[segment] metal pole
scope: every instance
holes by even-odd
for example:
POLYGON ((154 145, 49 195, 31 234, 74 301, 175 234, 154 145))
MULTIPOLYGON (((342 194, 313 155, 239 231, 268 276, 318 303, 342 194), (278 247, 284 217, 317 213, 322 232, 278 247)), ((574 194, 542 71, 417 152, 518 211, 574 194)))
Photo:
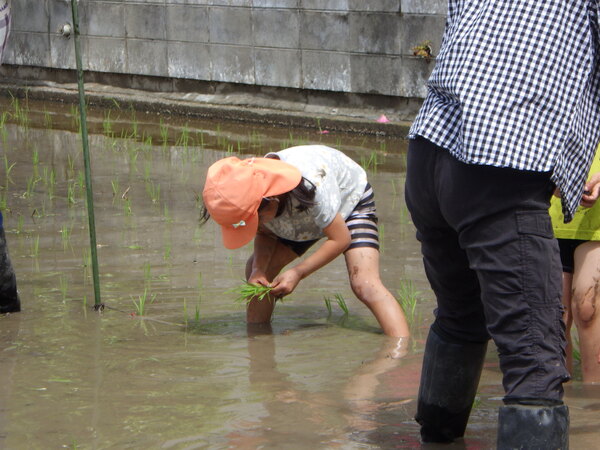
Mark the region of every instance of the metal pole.
POLYGON ((101 302, 97 251, 93 197, 87 126, 85 98, 82 63, 79 36, 80 36, 79 27, 78 7, 77 6, 78 0, 71 0, 73 25, 75 49, 79 95, 80 123, 84 158, 87 206, 92 266, 95 301, 94 308, 99 311, 103 306, 101 302))

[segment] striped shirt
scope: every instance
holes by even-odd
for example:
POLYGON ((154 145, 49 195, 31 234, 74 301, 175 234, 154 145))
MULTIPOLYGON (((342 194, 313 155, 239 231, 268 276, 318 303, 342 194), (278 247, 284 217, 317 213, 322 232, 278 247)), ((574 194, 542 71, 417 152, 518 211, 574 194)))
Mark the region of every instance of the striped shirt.
POLYGON ((2 58, 6 45, 8 39, 8 35, 10 30, 10 5, 7 0, 0 0, 0 65, 2 62, 2 58))
POLYGON ((446 28, 436 65, 428 81, 428 94, 421 109, 410 130, 409 137, 421 136, 450 151, 453 156, 463 162, 541 172, 552 172, 552 180, 561 191, 565 220, 569 222, 578 206, 589 167, 600 137, 600 52, 598 16, 600 0, 449 0, 446 28))

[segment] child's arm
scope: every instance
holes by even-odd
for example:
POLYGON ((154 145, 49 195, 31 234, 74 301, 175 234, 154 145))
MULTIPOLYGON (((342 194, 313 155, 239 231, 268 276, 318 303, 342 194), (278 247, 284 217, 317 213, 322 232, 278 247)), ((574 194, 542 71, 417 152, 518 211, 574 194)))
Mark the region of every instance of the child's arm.
POLYGON ((281 297, 287 295, 292 292, 301 280, 330 262, 346 250, 351 241, 350 231, 341 215, 337 214, 333 221, 323 230, 327 239, 315 252, 295 266, 276 277, 270 285, 274 288, 272 294, 276 297, 281 297))
POLYGON ((254 257, 252 263, 251 272, 247 282, 254 284, 258 284, 267 286, 270 282, 267 278, 267 269, 277 243, 275 236, 269 231, 260 225, 254 241, 254 257))

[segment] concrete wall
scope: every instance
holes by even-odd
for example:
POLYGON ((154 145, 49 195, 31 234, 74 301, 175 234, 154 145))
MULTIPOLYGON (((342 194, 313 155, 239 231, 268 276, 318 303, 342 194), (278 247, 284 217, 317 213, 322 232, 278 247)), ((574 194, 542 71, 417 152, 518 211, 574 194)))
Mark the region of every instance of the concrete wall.
MULTIPOLYGON (((133 75, 141 75, 286 88, 417 98, 425 95, 424 83, 434 64, 412 55, 412 47, 426 41, 431 41, 434 55, 438 50, 445 21, 446 0, 79 0, 84 68, 89 71, 133 75)), ((63 24, 71 21, 70 0, 12 0, 13 28, 4 60, 5 64, 60 69, 75 69, 74 48, 72 39, 66 39, 58 32, 63 24)))

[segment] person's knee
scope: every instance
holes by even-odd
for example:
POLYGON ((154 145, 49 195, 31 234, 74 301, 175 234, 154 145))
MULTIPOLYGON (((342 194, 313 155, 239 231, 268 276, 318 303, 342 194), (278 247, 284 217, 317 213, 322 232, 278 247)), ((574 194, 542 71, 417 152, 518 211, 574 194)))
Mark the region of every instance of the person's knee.
POLYGON ((594 285, 589 287, 585 290, 580 291, 574 290, 572 302, 574 319, 581 326, 585 326, 590 324, 596 320, 598 314, 596 309, 600 295, 600 279, 594 279, 594 285))
POLYGON ((376 292, 383 287, 379 278, 373 278, 365 276, 359 272, 350 273, 350 283, 352 291, 360 301, 366 304, 372 303, 377 297, 376 292))

